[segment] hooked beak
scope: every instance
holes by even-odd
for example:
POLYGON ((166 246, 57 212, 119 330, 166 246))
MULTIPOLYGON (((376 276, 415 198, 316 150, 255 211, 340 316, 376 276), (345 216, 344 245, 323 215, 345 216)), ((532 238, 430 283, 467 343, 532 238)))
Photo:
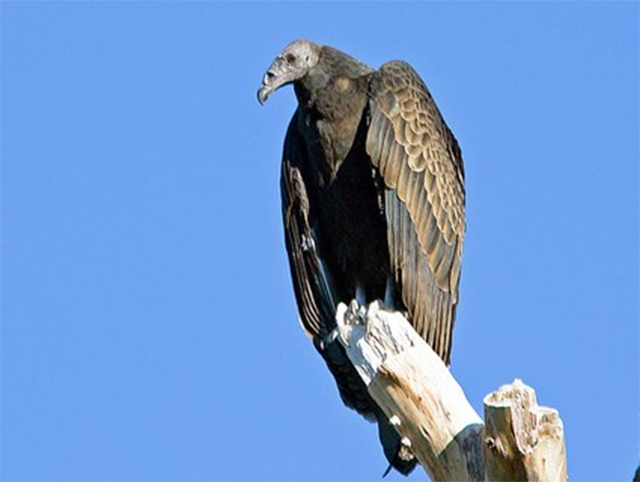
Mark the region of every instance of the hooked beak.
POLYGON ((264 105, 270 95, 284 85, 288 84, 296 80, 295 72, 291 70, 291 69, 281 57, 278 57, 272 64, 264 76, 260 87, 257 93, 257 97, 260 104, 264 105))
POLYGON ((268 98, 277 88, 271 79, 268 71, 264 77, 260 87, 257 93, 257 97, 260 104, 264 105, 268 98))

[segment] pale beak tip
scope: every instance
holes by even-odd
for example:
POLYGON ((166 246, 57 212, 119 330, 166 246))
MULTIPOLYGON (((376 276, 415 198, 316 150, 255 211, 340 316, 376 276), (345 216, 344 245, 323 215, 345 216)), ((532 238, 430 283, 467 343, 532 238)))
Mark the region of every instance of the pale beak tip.
POLYGON ((267 90, 266 86, 262 86, 257 92, 257 98, 260 105, 264 106, 265 103, 269 95, 268 88, 267 90))

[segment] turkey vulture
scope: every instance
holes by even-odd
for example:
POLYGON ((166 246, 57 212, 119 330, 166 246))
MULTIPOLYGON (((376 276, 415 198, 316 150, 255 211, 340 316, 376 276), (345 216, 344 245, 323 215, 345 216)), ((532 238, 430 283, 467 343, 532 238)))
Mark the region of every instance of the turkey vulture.
POLYGON ((416 459, 371 397, 339 343, 333 342, 336 306, 341 302, 382 300, 389 309, 402 311, 415 329, 449 365, 453 326, 457 304, 465 223, 464 172, 460 148, 423 81, 407 62, 391 61, 375 70, 341 51, 299 39, 286 46, 269 67, 258 91, 258 100, 262 105, 276 89, 292 83, 299 104, 289 124, 284 144, 281 177, 282 209, 287 253, 301 323, 334 376, 343 402, 370 420, 378 422, 380 438, 390 465, 405 475, 415 468, 416 459))

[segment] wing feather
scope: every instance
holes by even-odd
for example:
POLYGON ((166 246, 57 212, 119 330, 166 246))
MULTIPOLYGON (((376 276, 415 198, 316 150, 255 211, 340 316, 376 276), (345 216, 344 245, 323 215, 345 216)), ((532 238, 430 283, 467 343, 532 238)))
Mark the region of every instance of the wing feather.
POLYGON ((385 185, 385 212, 388 228, 388 240, 392 267, 402 292, 403 300, 415 328, 448 364, 450 355, 451 337, 458 298, 462 250, 465 227, 465 212, 464 172, 461 153, 455 138, 446 125, 428 90, 416 72, 407 63, 395 61, 383 65, 372 78, 369 107, 370 125, 366 143, 367 152, 380 173, 385 185))
MULTIPOLYGON (((309 222, 310 214, 309 200, 301 170, 304 166, 298 165, 301 158, 300 147, 288 133, 285 143, 285 153, 282 165, 281 180, 281 188, 285 234, 285 243, 289 257, 292 280, 299 310, 299 319, 305 331, 311 338, 324 337, 329 333, 330 327, 326 326, 326 320, 332 317, 333 295, 328 276, 324 271, 324 267, 316 246, 316 237, 309 222)), ((289 131, 293 131, 291 125, 289 131)))

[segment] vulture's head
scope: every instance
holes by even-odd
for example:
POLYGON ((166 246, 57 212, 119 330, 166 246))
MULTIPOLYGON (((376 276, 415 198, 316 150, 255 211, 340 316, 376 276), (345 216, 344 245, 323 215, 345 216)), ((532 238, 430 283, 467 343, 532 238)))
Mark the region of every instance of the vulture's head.
POLYGON ((296 40, 285 47, 275 59, 265 74, 263 78, 261 86, 257 93, 260 104, 264 104, 270 95, 282 86, 293 82, 306 76, 310 69, 317 64, 319 56, 320 46, 309 41, 305 40, 296 40))

